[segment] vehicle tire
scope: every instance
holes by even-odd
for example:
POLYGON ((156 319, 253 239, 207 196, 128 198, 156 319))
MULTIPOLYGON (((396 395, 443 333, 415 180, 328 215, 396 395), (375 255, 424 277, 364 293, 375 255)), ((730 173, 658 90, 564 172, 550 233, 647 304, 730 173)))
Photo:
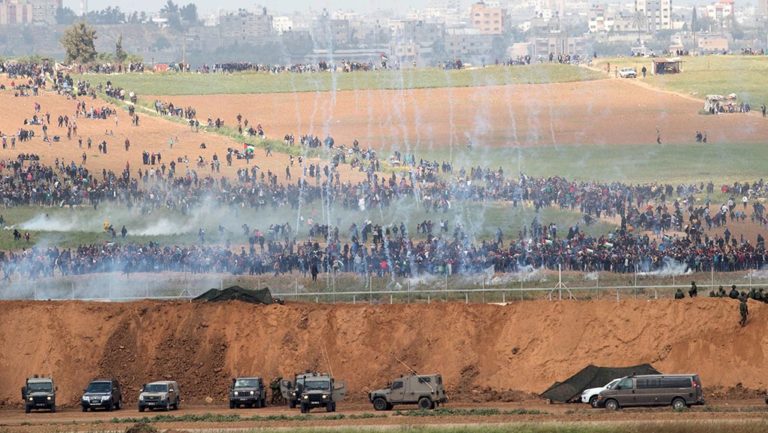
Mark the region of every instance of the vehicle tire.
POLYGON ((180 400, 177 398, 173 406, 174 410, 178 411, 179 409, 180 404, 180 400))
POLYGON ((615 411, 619 409, 620 407, 618 403, 615 399, 610 399, 606 401, 605 406, 606 409, 611 411, 615 411))
POLYGON ((592 408, 597 408, 598 397, 599 396, 595 395, 591 397, 590 396, 589 403, 592 408))
POLYGON ((684 399, 680 398, 674 398, 672 402, 672 408, 675 410, 680 410, 684 409, 688 407, 684 399))
POLYGON ((262 408, 263 406, 262 400, 259 398, 260 399, 256 399, 256 401, 254 403, 255 408, 262 408))
POLYGON ((431 399, 427 397, 423 397, 418 400, 418 405, 419 409, 424 410, 432 409, 434 407, 431 399))
POLYGON ((288 403, 290 409, 292 409, 296 408, 296 402, 292 400, 288 403))
POLYGON ((139 412, 144 412, 145 410, 146 409, 142 406, 139 406, 138 408, 139 412))
POLYGON ((388 410, 389 405, 384 398, 380 397, 376 397, 373 401, 373 406, 375 410, 380 411, 388 410))
POLYGON ((267 406, 267 402, 266 397, 261 399, 261 407, 263 408, 267 406))
POLYGON ((120 410, 122 407, 122 403, 119 399, 116 403, 115 409, 120 410))
POLYGON ((56 413, 56 407, 54 404, 50 409, 51 413, 56 413))
POLYGON ((31 408, 29 406, 25 405, 25 413, 29 413, 31 412, 31 408))
POLYGON ((229 404, 229 408, 231 409, 235 409, 236 407, 235 403, 233 402, 235 401, 230 401, 229 404))
POLYGON ((171 410, 171 405, 170 401, 167 401, 165 405, 165 411, 167 412, 171 410))
POLYGON ((82 412, 87 412, 88 410, 89 409, 85 406, 82 406, 82 412))
POLYGON ((115 406, 114 402, 111 401, 109 405, 110 406, 107 406, 106 410, 111 412, 111 411, 115 410, 115 406))
POLYGON ((300 407, 300 412, 303 414, 309 413, 309 407, 307 405, 303 404, 301 404, 300 407))

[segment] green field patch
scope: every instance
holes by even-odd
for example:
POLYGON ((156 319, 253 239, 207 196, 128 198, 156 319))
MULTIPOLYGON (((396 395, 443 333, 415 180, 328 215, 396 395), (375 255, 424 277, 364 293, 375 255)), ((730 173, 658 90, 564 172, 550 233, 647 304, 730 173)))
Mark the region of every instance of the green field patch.
POLYGON ((653 86, 693 96, 703 100, 707 94, 727 95, 731 93, 736 93, 740 100, 751 104, 753 109, 757 111, 761 104, 768 104, 768 86, 766 86, 766 77, 768 73, 768 57, 764 56, 716 55, 693 57, 682 57, 683 65, 683 72, 679 74, 665 75, 651 75, 652 65, 652 58, 642 58, 601 59, 595 66, 604 70, 606 63, 611 63, 611 68, 618 67, 635 67, 639 74, 642 67, 646 66, 649 72, 647 77, 643 81, 653 86))
POLYGON ((466 87, 513 84, 536 84, 581 81, 603 78, 601 74, 582 67, 556 64, 538 64, 534 65, 508 67, 496 66, 475 69, 447 70, 436 68, 340 73, 323 72, 302 74, 290 73, 273 74, 253 72, 225 74, 168 73, 119 74, 111 75, 87 74, 74 76, 75 79, 87 80, 93 84, 111 82, 116 86, 135 92, 139 95, 188 95, 243 94, 332 91, 372 89, 407 89, 453 87, 466 87))

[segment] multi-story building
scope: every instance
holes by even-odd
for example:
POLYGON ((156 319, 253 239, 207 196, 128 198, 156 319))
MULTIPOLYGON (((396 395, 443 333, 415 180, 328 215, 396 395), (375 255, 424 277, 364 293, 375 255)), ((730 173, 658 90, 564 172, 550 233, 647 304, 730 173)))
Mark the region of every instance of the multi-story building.
POLYGON ((56 10, 63 6, 63 0, 0 0, 0 25, 25 25, 29 24, 42 25, 56 25, 56 10))
POLYGON ((445 44, 444 48, 446 53, 449 57, 466 61, 469 59, 474 60, 489 61, 491 52, 493 48, 493 35, 484 34, 478 30, 473 28, 459 28, 457 29, 447 29, 445 36, 445 44))
POLYGON ((672 29, 672 0, 635 0, 635 11, 644 17, 645 26, 649 32, 655 32, 659 30, 667 30, 672 29))
POLYGON ((350 22, 346 19, 332 19, 327 11, 322 11, 324 12, 313 21, 311 33, 313 40, 318 48, 336 49, 349 46, 352 38, 350 22))
POLYGON ((492 6, 482 1, 472 4, 470 15, 472 28, 478 31, 482 34, 491 35, 497 35, 505 33, 505 20, 506 10, 498 6, 492 6))
POLYGON ((225 44, 231 44, 235 43, 250 44, 258 43, 273 35, 273 20, 272 16, 268 14, 265 7, 258 13, 253 13, 241 8, 236 12, 227 14, 220 16, 219 22, 219 26, 221 37, 225 44))
POLYGON ((758 0, 758 5, 757 9, 758 17, 763 18, 764 18, 768 17, 768 0, 758 0))
POLYGON ((272 21, 273 29, 276 33, 281 34, 285 32, 293 30, 293 20, 288 16, 275 16, 272 21))
POLYGON ((734 13, 734 0, 718 0, 713 3, 706 6, 706 16, 721 27, 727 27, 734 13))

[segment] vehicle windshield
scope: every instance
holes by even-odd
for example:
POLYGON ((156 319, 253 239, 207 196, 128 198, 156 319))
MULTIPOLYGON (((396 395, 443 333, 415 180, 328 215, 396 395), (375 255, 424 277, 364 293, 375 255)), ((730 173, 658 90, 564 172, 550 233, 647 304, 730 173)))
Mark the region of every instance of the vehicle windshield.
POLYGON ((166 384, 150 384, 146 386, 145 385, 144 392, 154 393, 167 392, 168 388, 166 384))
POLYGON ((607 389, 614 389, 612 388, 616 386, 615 385, 619 382, 619 379, 616 379, 608 383, 605 387, 607 389))
POLYGON ((111 390, 111 386, 109 382, 93 382, 89 384, 86 390, 87 393, 109 393, 111 390))
POLYGON ((28 383, 27 387, 27 391, 31 393, 38 392, 52 392, 52 382, 36 382, 34 383, 28 383))
POLYGON ((309 381, 305 381, 304 386, 305 391, 322 390, 330 390, 330 381, 326 380, 311 380, 309 381))
POLYGON ((236 388, 251 388, 258 387, 258 380, 256 379, 237 379, 234 386, 236 388))

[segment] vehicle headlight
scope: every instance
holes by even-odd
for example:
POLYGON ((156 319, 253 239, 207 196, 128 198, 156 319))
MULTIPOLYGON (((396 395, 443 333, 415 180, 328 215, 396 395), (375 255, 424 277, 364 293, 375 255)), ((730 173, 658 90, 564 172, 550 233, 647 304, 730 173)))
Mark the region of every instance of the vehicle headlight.
POLYGON ((238 391, 234 391, 234 396, 238 396, 239 395, 238 391))
POLYGON ((303 398, 303 399, 307 400, 305 399, 309 399, 309 396, 308 395, 304 395, 303 398))
POLYGON ((50 401, 52 398, 51 396, 48 396, 47 399, 48 400, 50 401))
POLYGON ((250 391, 250 395, 254 395, 254 391, 250 391))
POLYGON ((144 401, 144 396, 142 395, 140 395, 139 398, 140 401, 144 401))
POLYGON ((102 396, 101 399, 102 401, 106 401, 110 400, 111 396, 102 396))
POLYGON ((84 396, 80 399, 83 401, 87 401, 89 400, 88 397, 84 396))
POLYGON ((28 399, 29 401, 33 401, 33 397, 29 397, 28 399))

